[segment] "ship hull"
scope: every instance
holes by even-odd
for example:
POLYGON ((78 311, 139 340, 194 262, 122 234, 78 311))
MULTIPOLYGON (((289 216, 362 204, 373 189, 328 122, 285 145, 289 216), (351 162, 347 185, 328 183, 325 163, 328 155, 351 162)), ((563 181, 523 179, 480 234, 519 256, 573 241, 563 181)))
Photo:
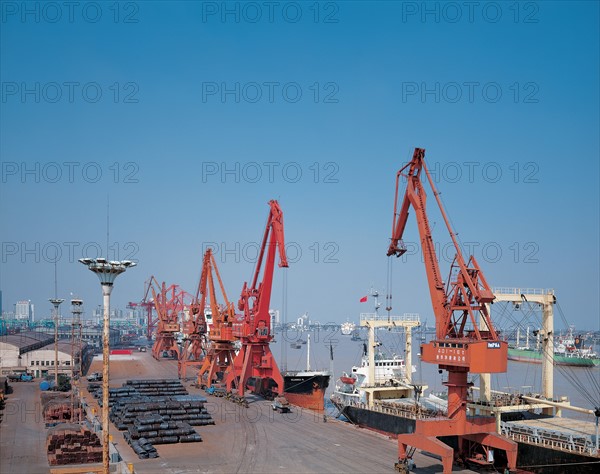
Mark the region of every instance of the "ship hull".
POLYGON ((518 467, 526 471, 538 474, 562 474, 566 472, 572 472, 576 469, 576 473, 596 473, 599 461, 600 462, 599 458, 575 454, 568 453, 539 446, 518 442, 518 467))
POLYGON ((304 408, 317 411, 324 411, 324 403, 325 391, 329 385, 330 373, 288 373, 283 375, 284 383, 284 397, 292 404, 304 408))
MULTIPOLYGON (((579 357, 571 357, 558 354, 554 354, 554 364, 556 365, 580 367, 593 367, 600 364, 600 359, 596 359, 579 357)), ((508 351, 508 359, 515 361, 542 364, 542 353, 538 351, 532 350, 509 348, 508 351)))
POLYGON ((395 437, 400 434, 409 434, 415 432, 416 420, 395 415, 388 414, 348 405, 344 406, 337 403, 333 402, 340 412, 343 415, 352 423, 360 427, 368 429, 387 435, 391 435, 395 437))

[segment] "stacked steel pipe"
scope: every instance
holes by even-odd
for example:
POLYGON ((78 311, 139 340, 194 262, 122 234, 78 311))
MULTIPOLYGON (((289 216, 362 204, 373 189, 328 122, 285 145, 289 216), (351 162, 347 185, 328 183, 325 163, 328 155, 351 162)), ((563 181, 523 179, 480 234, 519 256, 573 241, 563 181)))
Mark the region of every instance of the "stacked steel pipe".
MULTIPOLYGON (((149 380, 127 381, 121 388, 110 389, 110 419, 120 431, 125 431, 124 438, 141 459, 159 457, 153 445, 158 444, 201 442, 202 438, 193 427, 215 424, 205 407, 206 397, 189 395, 179 380, 174 380, 149 380)), ((101 397, 101 390, 91 388, 96 399, 101 397)))

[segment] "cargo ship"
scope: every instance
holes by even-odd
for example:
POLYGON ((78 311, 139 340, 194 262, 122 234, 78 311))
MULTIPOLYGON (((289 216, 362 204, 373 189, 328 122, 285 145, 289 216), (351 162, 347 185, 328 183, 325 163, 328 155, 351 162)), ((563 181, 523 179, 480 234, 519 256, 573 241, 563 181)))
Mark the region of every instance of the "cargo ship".
POLYGON ((397 434, 411 432, 414 428, 418 414, 437 413, 440 408, 429 404, 420 397, 426 386, 412 384, 412 374, 416 369, 412 365, 408 348, 411 329, 420 325, 419 315, 391 316, 381 316, 376 313, 362 313, 360 317, 360 325, 368 328, 368 342, 363 343, 363 352, 360 365, 352 367, 351 372, 343 374, 336 383, 336 387, 331 397, 331 401, 341 414, 353 424, 387 434, 397 434), (386 354, 380 349, 381 343, 376 341, 375 328, 390 328, 403 327, 407 335, 406 360, 394 354, 386 354))
MULTIPOLYGON (((593 351, 592 346, 585 347, 582 336, 573 336, 573 329, 571 326, 566 335, 559 337, 555 344, 553 358, 554 365, 581 367, 592 367, 600 365, 600 358, 597 353, 593 351)), ((538 341, 535 348, 529 348, 529 328, 527 328, 526 345, 523 347, 519 347, 519 338, 517 335, 517 343, 516 347, 509 347, 508 352, 508 359, 513 361, 533 363, 542 363, 543 354, 538 341)), ((539 339, 539 331, 533 332, 539 339)))
POLYGON ((413 432, 417 418, 439 415, 445 411, 445 407, 436 401, 420 396, 427 387, 423 385, 412 384, 412 374, 417 370, 410 362, 394 354, 389 355, 380 350, 380 344, 375 340, 374 327, 388 328, 404 326, 409 334, 410 328, 419 326, 418 316, 400 317, 396 316, 384 317, 373 314, 361 314, 361 325, 369 328, 368 343, 363 343, 363 352, 360 365, 352 367, 351 373, 345 373, 337 380, 335 389, 330 399, 339 412, 352 423, 358 426, 389 435, 395 435, 413 432))
POLYGON ((307 337, 307 359, 306 370, 296 371, 285 371, 281 373, 284 381, 284 397, 292 404, 300 407, 323 412, 325 408, 324 403, 325 393, 329 385, 331 374, 329 371, 319 371, 311 370, 310 365, 310 334, 307 337))

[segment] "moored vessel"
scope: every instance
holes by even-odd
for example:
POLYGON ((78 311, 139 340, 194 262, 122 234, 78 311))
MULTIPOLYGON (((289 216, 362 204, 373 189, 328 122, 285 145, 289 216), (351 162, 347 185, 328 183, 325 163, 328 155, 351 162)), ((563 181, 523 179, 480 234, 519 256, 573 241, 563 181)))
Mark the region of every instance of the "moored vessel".
POLYGON ((417 418, 436 415, 444 411, 444 407, 421 397, 422 392, 428 387, 412 383, 412 373, 416 371, 412 365, 410 352, 411 344, 411 329, 420 325, 419 316, 415 314, 406 314, 402 316, 381 316, 375 313, 362 313, 360 317, 360 325, 368 328, 368 342, 363 344, 363 354, 360 365, 352 367, 351 372, 342 374, 331 397, 331 401, 341 414, 354 424, 369 429, 387 434, 412 433, 417 418), (375 331, 377 327, 382 328, 403 327, 406 332, 406 359, 396 355, 388 355, 379 349, 379 344, 375 340, 375 331))
POLYGON ((307 361, 306 370, 296 371, 286 371, 282 372, 284 383, 284 387, 283 394, 290 403, 297 406, 317 411, 324 411, 324 401, 325 393, 329 385, 331 374, 329 371, 319 370, 311 370, 310 363, 310 334, 307 337, 307 361))
MULTIPOLYGON (((600 365, 600 358, 597 353, 593 351, 592 346, 585 347, 584 341, 581 336, 574 336, 573 331, 573 327, 570 327, 566 335, 558 337, 554 345, 553 352, 553 364, 557 365, 577 367, 592 367, 600 365)), ((508 359, 513 361, 535 363, 541 364, 544 356, 544 352, 541 348, 539 340, 540 336, 539 331, 533 331, 537 339, 535 347, 530 347, 529 342, 529 327, 527 327, 526 342, 525 346, 520 346, 518 333, 516 346, 508 347, 508 359)))

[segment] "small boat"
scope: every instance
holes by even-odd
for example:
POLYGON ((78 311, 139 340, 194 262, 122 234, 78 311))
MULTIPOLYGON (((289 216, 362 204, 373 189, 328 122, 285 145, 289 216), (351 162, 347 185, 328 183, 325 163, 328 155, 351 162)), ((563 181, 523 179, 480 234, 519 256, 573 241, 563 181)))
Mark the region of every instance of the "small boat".
POLYGON ((348 376, 348 375, 344 373, 344 375, 339 378, 340 382, 342 382, 344 384, 350 385, 354 385, 356 381, 356 378, 348 376))

